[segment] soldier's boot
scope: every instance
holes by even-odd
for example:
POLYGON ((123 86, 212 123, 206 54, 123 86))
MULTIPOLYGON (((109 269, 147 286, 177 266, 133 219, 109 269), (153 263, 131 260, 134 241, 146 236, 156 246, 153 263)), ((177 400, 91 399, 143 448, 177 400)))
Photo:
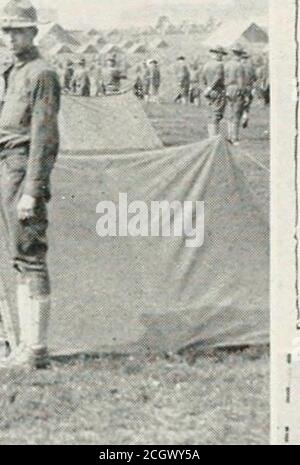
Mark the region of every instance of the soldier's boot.
POLYGON ((50 316, 51 302, 50 296, 40 296, 31 298, 31 335, 30 348, 31 358, 30 362, 32 368, 41 369, 49 367, 50 363, 47 345, 47 336, 50 316))
POLYGON ((18 309, 19 329, 19 343, 17 347, 13 349, 9 355, 1 361, 0 368, 8 367, 6 368, 21 367, 27 364, 29 356, 30 332, 30 301, 28 287, 26 284, 19 284, 17 288, 17 305, 18 309))
POLYGON ((47 347, 47 332, 50 313, 50 297, 29 297, 29 292, 23 293, 21 289, 18 289, 19 304, 20 342, 17 348, 0 364, 0 368, 15 369, 36 369, 47 368, 49 365, 49 359, 47 347), (22 304, 27 306, 21 307, 22 304))

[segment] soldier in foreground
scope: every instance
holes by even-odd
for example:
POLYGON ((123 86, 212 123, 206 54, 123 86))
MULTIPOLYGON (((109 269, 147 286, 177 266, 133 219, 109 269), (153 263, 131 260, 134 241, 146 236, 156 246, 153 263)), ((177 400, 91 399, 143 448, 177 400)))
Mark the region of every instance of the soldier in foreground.
POLYGON ((217 47, 210 49, 210 51, 212 58, 203 68, 202 80, 205 87, 204 95, 208 102, 210 111, 208 125, 208 132, 210 138, 220 133, 220 123, 224 117, 224 113, 226 108, 225 76, 223 59, 227 54, 223 47, 217 45, 217 47))
POLYGON ((242 57, 244 54, 244 50, 240 45, 236 45, 232 50, 232 59, 226 64, 225 71, 226 94, 228 103, 228 139, 234 145, 239 145, 241 121, 243 116, 245 106, 246 76, 245 69, 242 63, 242 57))
POLYGON ((5 219, 13 268, 16 270, 18 315, 19 321, 19 345, 8 357, 2 361, 0 366, 9 368, 22 367, 42 368, 48 366, 47 335, 48 323, 50 315, 50 284, 46 258, 48 249, 46 233, 48 224, 47 217, 47 204, 50 199, 50 175, 58 153, 59 137, 57 117, 60 105, 60 89, 58 76, 41 57, 38 50, 34 45, 34 39, 38 31, 36 9, 26 0, 11 0, 4 8, 1 15, 1 28, 14 56, 14 63, 5 73, 6 86, 4 103, 0 117, 1 199, 1 212, 5 219))

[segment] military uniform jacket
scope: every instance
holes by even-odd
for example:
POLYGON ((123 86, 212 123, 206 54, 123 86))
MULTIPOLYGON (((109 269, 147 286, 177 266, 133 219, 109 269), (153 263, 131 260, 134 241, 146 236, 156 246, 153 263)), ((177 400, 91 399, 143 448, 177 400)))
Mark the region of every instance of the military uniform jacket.
POLYGON ((58 114, 60 106, 60 88, 59 79, 56 73, 41 57, 37 49, 33 46, 4 73, 5 83, 5 89, 4 100, 0 118, 0 151, 7 147, 16 147, 22 145, 29 145, 28 159, 26 167, 26 173, 24 181, 24 193, 36 197, 43 196, 48 190, 49 177, 58 152, 59 143, 58 114))
POLYGON ((220 62, 215 60, 211 60, 204 66, 202 76, 203 84, 207 87, 211 88, 211 90, 215 91, 220 92, 224 91, 225 87, 225 83, 224 66, 223 62, 220 62))
POLYGON ((226 62, 225 71, 225 81, 226 87, 232 86, 236 86, 239 90, 243 90, 245 88, 246 82, 246 75, 244 66, 241 62, 234 60, 232 60, 227 63, 226 62))

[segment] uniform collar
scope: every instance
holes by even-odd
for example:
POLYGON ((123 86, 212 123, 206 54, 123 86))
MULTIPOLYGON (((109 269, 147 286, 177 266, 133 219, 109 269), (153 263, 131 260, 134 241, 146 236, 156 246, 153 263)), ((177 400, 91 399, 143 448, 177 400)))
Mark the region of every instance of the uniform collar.
POLYGON ((32 47, 24 51, 22 54, 15 58, 15 62, 14 66, 18 68, 19 68, 32 61, 38 58, 40 55, 38 50, 37 47, 33 46, 32 47))

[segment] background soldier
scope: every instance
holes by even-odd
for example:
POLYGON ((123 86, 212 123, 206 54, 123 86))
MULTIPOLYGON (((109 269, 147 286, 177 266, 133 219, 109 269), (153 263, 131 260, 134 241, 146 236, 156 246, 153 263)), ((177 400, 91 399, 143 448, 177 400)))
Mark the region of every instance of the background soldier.
POLYGON ((6 224, 13 266, 17 273, 17 296, 19 323, 19 345, 3 363, 2 367, 44 367, 48 364, 47 349, 47 331, 50 312, 50 284, 46 260, 47 250, 47 203, 50 199, 50 176, 58 151, 58 126, 57 119, 60 103, 60 88, 58 76, 41 57, 37 48, 33 45, 34 39, 38 32, 36 11, 27 0, 11 0, 3 10, 1 24, 4 35, 15 57, 15 61, 5 74, 6 89, 5 100, 0 119, 1 197, 1 212, 6 224))
POLYGON ((196 62, 191 66, 190 77, 190 94, 189 99, 190 103, 196 106, 200 107, 201 103, 201 72, 199 66, 200 65, 196 62))
POLYGON ((71 90, 71 85, 74 74, 73 62, 70 60, 68 60, 66 64, 66 66, 64 76, 63 88, 65 92, 70 93, 72 89, 71 90))
POLYGON ((78 67, 75 72, 73 78, 71 85, 71 88, 75 89, 75 93, 77 96, 88 97, 90 96, 91 88, 91 84, 89 75, 86 69, 86 62, 84 58, 83 58, 78 62, 78 67))
POLYGON ((116 58, 114 56, 107 59, 107 66, 104 68, 103 73, 103 83, 104 85, 105 93, 116 93, 120 91, 121 86, 121 82, 123 79, 127 79, 127 76, 120 70, 119 66, 117 66, 116 58))
POLYGON ((186 64, 184 55, 177 58, 177 65, 175 68, 176 77, 178 85, 178 89, 177 94, 175 99, 175 103, 181 103, 187 106, 188 102, 190 89, 190 72, 188 67, 186 64))
POLYGON ((240 45, 236 45, 232 50, 233 56, 231 60, 226 64, 225 71, 226 94, 228 103, 228 139, 235 145, 239 144, 241 120, 243 115, 245 104, 245 84, 246 80, 244 67, 242 63, 242 58, 244 51, 240 45))
POLYGON ((149 97, 150 101, 157 103, 159 102, 159 92, 161 81, 161 75, 158 63, 158 61, 154 59, 153 59, 149 61, 150 77, 150 82, 149 97))
POLYGON ((256 75, 255 68, 249 55, 246 51, 245 51, 242 57, 242 63, 244 67, 245 73, 245 80, 244 103, 244 109, 242 119, 242 124, 243 128, 248 127, 250 110, 253 99, 256 80, 256 75))
POLYGON ((203 71, 202 79, 205 86, 204 95, 207 98, 210 110, 209 116, 208 129, 209 138, 220 133, 220 123, 223 118, 226 106, 225 79, 223 57, 227 55, 227 53, 222 46, 218 46, 209 50, 212 56, 211 60, 204 66, 203 71))

